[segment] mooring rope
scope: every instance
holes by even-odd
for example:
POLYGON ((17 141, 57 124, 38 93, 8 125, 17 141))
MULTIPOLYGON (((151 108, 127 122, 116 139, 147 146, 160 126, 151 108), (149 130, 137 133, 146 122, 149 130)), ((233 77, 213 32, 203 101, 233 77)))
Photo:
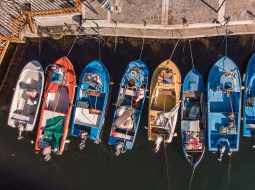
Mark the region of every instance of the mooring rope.
POLYGON ((189 44, 191 57, 192 64, 194 67, 193 55, 191 45, 191 40, 189 38, 189 44))
POLYGON ((106 147, 102 142, 100 139, 99 144, 108 155, 112 158, 113 158, 113 155, 108 151, 106 147))
POLYGON ((254 46, 255 34, 253 35, 252 44, 252 54, 253 52, 254 46))
POLYGON ((141 39, 143 39, 140 53, 140 61, 142 58, 143 51, 144 47, 145 39, 144 37, 145 33, 145 29, 143 29, 143 38, 141 39))
POLYGON ((183 42, 184 41, 183 46, 182 50, 183 48, 183 54, 185 52, 186 40, 184 38, 183 42))
POLYGON ((116 33, 115 39, 114 50, 114 55, 115 53, 117 48, 118 38, 117 34, 116 33))
POLYGON ((230 181, 231 174, 230 176, 231 172, 231 160, 232 156, 230 154, 230 157, 228 167, 228 178, 227 185, 227 189, 229 189, 230 181))
POLYGON ((170 186, 169 175, 168 164, 168 160, 166 148, 167 147, 165 141, 164 144, 164 152, 165 158, 166 168, 167 180, 167 184, 168 190, 170 190, 170 186))
POLYGON ((188 190, 191 190, 192 186, 193 179, 194 177, 195 169, 193 169, 192 172, 191 177, 189 183, 188 190))
POLYGON ((228 32, 226 28, 226 32, 225 36, 226 34, 226 40, 225 51, 225 55, 227 58, 227 54, 228 44, 228 36, 227 38, 228 32))
POLYGON ((99 60, 101 60, 101 39, 99 39, 99 51, 98 49, 99 56, 99 60))
POLYGON ((220 56, 223 44, 224 44, 226 36, 224 36, 224 37, 221 44, 219 51, 218 58, 220 56))
POLYGON ((169 59, 171 60, 174 53, 179 42, 179 39, 178 39, 171 54, 169 59))
POLYGON ((39 48, 38 46, 39 50, 39 58, 41 61, 41 38, 39 38, 39 48))
POLYGON ((68 57, 74 46, 74 44, 75 44, 78 37, 76 36, 70 49, 69 50, 68 54, 65 56, 68 57))

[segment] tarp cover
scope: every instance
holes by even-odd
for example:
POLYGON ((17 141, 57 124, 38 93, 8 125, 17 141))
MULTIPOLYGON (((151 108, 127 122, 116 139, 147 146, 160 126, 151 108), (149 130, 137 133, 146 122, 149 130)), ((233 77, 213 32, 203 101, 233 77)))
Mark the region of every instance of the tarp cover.
POLYGON ((48 143, 53 147, 58 149, 59 151, 62 135, 63 137, 63 130, 65 121, 65 117, 63 116, 57 116, 50 119, 47 119, 46 124, 44 131, 44 141, 48 143))
POLYGON ((174 130, 177 120, 178 112, 180 104, 180 103, 179 101, 171 111, 166 113, 162 113, 157 119, 156 121, 156 125, 162 127, 167 128, 165 129, 171 133, 172 131, 173 128, 174 130))

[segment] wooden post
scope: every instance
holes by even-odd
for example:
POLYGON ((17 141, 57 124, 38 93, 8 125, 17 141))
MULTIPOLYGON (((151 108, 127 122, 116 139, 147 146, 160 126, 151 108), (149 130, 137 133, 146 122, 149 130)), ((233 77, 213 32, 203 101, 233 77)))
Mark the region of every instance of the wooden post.
POLYGON ((32 33, 35 33, 35 30, 34 21, 33 21, 31 12, 27 12, 26 15, 28 19, 29 23, 29 27, 32 33))
POLYGON ((9 41, 1 41, 0 39, 0 64, 1 64, 5 54, 9 45, 9 41))

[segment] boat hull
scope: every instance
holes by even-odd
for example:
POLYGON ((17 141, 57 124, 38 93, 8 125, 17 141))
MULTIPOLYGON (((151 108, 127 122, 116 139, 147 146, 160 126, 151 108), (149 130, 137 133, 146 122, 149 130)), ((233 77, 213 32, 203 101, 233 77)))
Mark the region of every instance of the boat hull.
POLYGON ((40 105, 43 92, 44 78, 44 74, 42 66, 39 62, 34 60, 28 63, 23 69, 20 75, 15 89, 11 106, 8 121, 8 125, 14 128, 19 126, 19 124, 25 125, 24 131, 33 131, 36 121, 40 105))
POLYGON ((44 97, 41 110, 41 113, 35 147, 36 152, 45 150, 43 149, 49 146, 56 149, 55 154, 61 155, 63 151, 65 146, 66 140, 73 102, 75 90, 76 82, 76 78, 74 70, 72 64, 67 57, 62 57, 55 62, 54 66, 52 66, 48 72, 48 76, 45 87, 44 97))
POLYGON ((249 61, 246 71, 245 82, 244 100, 243 103, 243 136, 247 137, 251 137, 253 135, 251 134, 255 132, 255 123, 254 106, 255 86, 255 54, 253 54, 249 61))
MULTIPOLYGON (((175 109, 180 99, 181 89, 181 76, 180 72, 178 68, 172 61, 168 60, 167 60, 163 62, 155 69, 155 70, 152 77, 150 88, 149 111, 148 116, 149 120, 148 129, 148 140, 151 141, 155 141, 158 136, 162 136, 165 141, 169 143, 170 142, 171 142, 174 135, 176 124, 173 125, 170 133, 165 131, 166 130, 160 130, 160 126, 157 126, 155 123, 157 117, 164 112, 170 112, 175 109), (167 85, 158 83, 160 72, 167 69, 171 70, 174 74, 174 84, 169 84, 167 85), (165 94, 160 94, 161 89, 165 94)), ((176 117, 176 119, 178 114, 178 110, 177 109, 176 117)))
POLYGON ((205 149, 205 136, 206 132, 205 127, 205 112, 204 105, 205 107, 204 96, 204 81, 202 75, 193 67, 186 76, 183 83, 182 94, 181 118, 181 127, 182 145, 184 154, 189 163, 191 164, 192 168, 196 168, 202 159, 205 149))
POLYGON ((207 88, 207 109, 208 143, 208 151, 219 151, 219 146, 225 145, 229 152, 238 151, 239 147, 240 126, 241 112, 241 79, 240 75, 239 70, 233 61, 227 57, 223 57, 216 62, 211 69, 209 74, 207 88))
MULTIPOLYGON (((121 82, 120 87, 117 103, 115 110, 113 122, 109 139, 108 143, 113 146, 116 146, 119 142, 123 142, 125 149, 132 149, 134 144, 142 112, 143 108, 144 101, 145 101, 148 82, 148 78, 149 72, 147 66, 141 60, 137 60, 129 63, 126 68, 124 75, 121 82), (117 115, 122 111, 118 108, 126 108, 130 109, 132 120, 128 120, 133 123, 133 124, 131 129, 116 127, 117 123, 122 123, 116 120, 122 117, 117 115), (131 81, 135 81, 133 85, 127 84, 131 81)), ((124 112, 122 116, 126 115, 124 114, 124 112)), ((127 117, 129 117, 127 113, 127 117)))
POLYGON ((94 141, 100 139, 101 134, 104 123, 105 115, 108 101, 110 80, 109 74, 104 64, 100 61, 96 60, 88 64, 84 69, 81 75, 78 87, 76 96, 76 100, 74 110, 71 135, 77 137, 79 137, 82 131, 87 131, 89 136, 90 140, 94 141), (90 76, 94 77, 98 77, 99 82, 95 84, 99 86, 95 88, 92 80, 90 84, 87 82, 83 81, 90 76), (100 114, 96 114, 90 113, 92 109, 99 110, 100 114), (84 103, 88 103, 86 108, 83 107, 84 103))

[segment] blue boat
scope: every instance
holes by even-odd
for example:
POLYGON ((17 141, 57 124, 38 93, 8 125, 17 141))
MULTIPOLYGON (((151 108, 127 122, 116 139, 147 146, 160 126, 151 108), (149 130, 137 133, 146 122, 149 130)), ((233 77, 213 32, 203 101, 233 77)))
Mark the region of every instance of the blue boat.
MULTIPOLYGON (((254 102, 255 94, 255 54, 253 54, 253 55, 250 59, 246 70, 245 83, 244 99, 243 106, 244 110, 243 108, 243 136, 248 137, 254 137, 255 133, 255 100, 254 102)), ((255 147, 254 142, 253 143, 253 147, 255 147)))
POLYGON ((240 124, 241 108, 241 80, 239 70, 235 63, 227 57, 223 57, 216 62, 211 69, 209 75, 208 79, 207 100, 208 105, 207 109, 208 137, 208 150, 214 152, 218 151, 219 155, 218 159, 220 162, 225 151, 230 155, 239 149, 240 124))
POLYGON ((108 101, 110 80, 109 74, 104 64, 100 61, 96 60, 89 63, 83 70, 79 81, 74 108, 71 136, 80 137, 81 141, 78 147, 82 150, 85 146, 85 143, 88 138, 96 143, 100 143, 100 137, 102 132, 102 128, 104 124, 106 110, 108 101))
POLYGON ((186 76, 183 83, 182 94, 182 101, 181 112, 182 110, 181 119, 181 125, 182 145, 185 157, 191 165, 194 170, 202 159, 205 149, 205 145, 204 141, 205 137, 205 125, 204 92, 205 88, 204 87, 204 81, 202 75, 197 71, 195 67, 193 67, 186 76))
POLYGON ((129 63, 125 71, 124 75, 120 84, 120 88, 115 110, 111 131, 108 143, 115 148, 115 154, 117 157, 120 153, 124 153, 128 149, 132 149, 134 144, 137 132, 142 111, 144 103, 146 97, 146 93, 148 84, 148 76, 149 72, 147 67, 144 62, 140 60, 136 60, 129 63))

